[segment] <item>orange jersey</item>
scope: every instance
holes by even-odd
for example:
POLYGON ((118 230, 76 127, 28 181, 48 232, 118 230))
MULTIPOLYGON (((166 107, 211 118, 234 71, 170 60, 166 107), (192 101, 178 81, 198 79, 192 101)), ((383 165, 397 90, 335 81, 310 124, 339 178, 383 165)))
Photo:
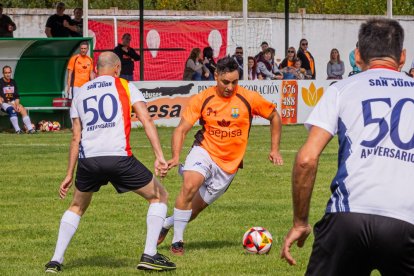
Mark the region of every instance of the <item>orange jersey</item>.
POLYGON ((73 84, 76 87, 80 87, 84 84, 90 80, 90 75, 93 70, 93 61, 91 57, 87 56, 82 56, 79 54, 71 57, 68 64, 67 69, 74 71, 75 69, 75 78, 73 84), (75 61, 76 59, 76 63, 75 65, 75 61))
POLYGON ((237 86, 235 94, 229 98, 219 97, 216 91, 216 86, 207 89, 191 98, 182 115, 182 119, 193 125, 198 119, 202 128, 195 136, 195 140, 194 144, 202 147, 206 150, 221 169, 228 173, 235 173, 240 166, 247 146, 248 138, 253 116, 258 115, 265 118, 269 116, 276 106, 262 97, 259 93, 237 86))

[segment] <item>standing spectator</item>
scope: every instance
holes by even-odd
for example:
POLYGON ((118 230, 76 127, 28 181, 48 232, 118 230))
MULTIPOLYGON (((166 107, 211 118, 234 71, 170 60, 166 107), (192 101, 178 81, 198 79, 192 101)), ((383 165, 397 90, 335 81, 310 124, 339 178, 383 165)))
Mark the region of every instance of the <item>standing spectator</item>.
POLYGON ((265 41, 263 41, 260 46, 261 46, 262 51, 258 53, 255 57, 255 60, 258 61, 263 56, 264 52, 268 47, 269 49, 269 46, 267 42, 265 41))
POLYGON ((257 71, 263 78, 267 80, 280 79, 278 80, 283 79, 283 74, 278 70, 277 66, 273 65, 272 62, 272 52, 271 48, 267 48, 264 52, 263 56, 260 59, 257 63, 257 71))
POLYGON ((208 46, 203 49, 204 62, 203 62, 206 67, 209 71, 209 76, 206 78, 204 77, 205 80, 210 80, 210 81, 214 80, 214 74, 217 66, 215 60, 214 62, 213 54, 213 50, 212 48, 208 46))
POLYGON ((73 37, 83 37, 83 9, 78 7, 79 8, 75 8, 73 12, 74 13, 74 17, 69 24, 69 22, 68 22, 64 25, 65 27, 70 29, 70 35, 73 37))
POLYGON ((16 81, 11 78, 12 70, 10 66, 7 65, 2 68, 3 74, 3 78, 0 79, 0 101, 1 109, 5 111, 9 116, 10 121, 15 129, 16 134, 21 134, 24 132, 19 128, 17 113, 21 114, 23 122, 27 129, 29 134, 35 133, 35 130, 33 129, 31 121, 29 117, 26 109, 20 103, 20 98, 16 81))
POLYGON ((258 79, 261 80, 263 79, 262 75, 257 73, 257 63, 254 57, 250 56, 248 58, 248 80, 254 80, 258 79))
POLYGON ((315 226, 313 247, 305 275, 371 275, 371 271, 378 270, 381 275, 414 275, 414 171, 413 156, 414 152, 413 125, 414 112, 412 80, 400 71, 407 57, 403 49, 404 30, 396 20, 381 18, 373 18, 362 24, 359 31, 359 47, 356 51, 356 60, 363 72, 353 77, 330 85, 304 124, 310 129, 308 139, 297 154, 292 174, 293 226, 285 238, 281 256, 291 265, 297 264, 290 252, 291 245, 302 247, 311 231, 309 220, 310 203, 318 166, 318 161, 325 147, 336 134, 339 140, 338 161, 338 169, 330 187, 332 194, 328 202, 324 216, 315 226))
POLYGON ((235 50, 235 54, 232 56, 234 60, 235 60, 238 65, 239 76, 239 80, 242 80, 243 78, 243 48, 241 46, 237 46, 235 50))
POLYGON ((83 86, 81 91, 72 103, 70 114, 72 121, 72 139, 70 145, 69 159, 66 176, 60 184, 59 195, 61 199, 65 199, 74 181, 75 189, 72 202, 69 207, 64 213, 61 220, 54 254, 50 261, 45 266, 46 272, 56 273, 61 271, 65 252, 78 227, 81 219, 90 204, 94 193, 99 191, 101 187, 111 182, 118 193, 133 192, 145 198, 149 204, 147 215, 147 234, 144 251, 137 269, 154 270, 171 270, 176 268, 175 264, 157 252, 157 239, 166 215, 168 195, 165 189, 155 177, 152 172, 136 159, 132 153, 130 145, 131 114, 131 108, 137 115, 152 146, 155 157, 154 169, 156 175, 165 176, 169 167, 164 158, 156 128, 146 108, 145 99, 140 91, 132 84, 123 79, 118 78, 121 64, 119 59, 113 52, 103 52, 98 59, 98 77, 87 86, 83 86), (77 164, 75 181, 72 178, 77 164), (100 86, 104 82, 107 86, 100 86))
POLYGON ((134 62, 140 60, 140 57, 133 48, 130 47, 131 38, 131 34, 127 33, 124 33, 122 37, 122 43, 115 47, 114 49, 114 53, 120 58, 122 67, 121 68, 121 73, 120 77, 125 79, 129 81, 133 81, 134 66, 134 62))
POLYGON ((306 75, 311 75, 311 79, 315 79, 316 77, 315 61, 312 55, 308 50, 308 42, 305 38, 300 40, 299 48, 297 53, 297 57, 301 60, 302 64, 302 68, 305 68, 307 71, 306 75))
MULTIPOLYGON (((352 70, 349 74, 349 76, 356 74, 360 72, 361 72, 361 70, 357 65, 355 61, 355 49, 354 49, 350 52, 349 57, 349 61, 352 68, 352 70)), ((356 48, 358 48, 358 41, 356 44, 356 48)))
POLYGON ((0 37, 13 37, 13 31, 17 30, 16 29, 16 24, 12 21, 10 17, 4 14, 3 13, 3 6, 4 5, 0 4, 0 37))
POLYGON ((217 62, 216 79, 217 85, 209 88, 192 97, 183 113, 180 123, 174 131, 172 139, 172 159, 168 161, 169 169, 179 165, 181 152, 186 135, 197 121, 203 126, 196 135, 193 146, 187 157, 184 165, 181 169, 183 176, 183 183, 175 205, 173 216, 166 219, 158 240, 159 244, 164 240, 170 228, 174 226, 174 235, 171 247, 171 252, 176 255, 184 255, 184 231, 189 221, 195 219, 198 215, 202 211, 223 195, 242 166, 242 161, 247 145, 251 123, 253 116, 260 116, 270 121, 271 147, 267 158, 273 165, 282 165, 283 161, 279 148, 281 129, 281 120, 274 104, 266 100, 258 93, 244 88, 238 85, 238 65, 232 57, 224 57, 217 62))
POLYGON ((69 98, 73 98, 78 92, 81 86, 90 80, 94 79, 94 71, 93 59, 87 55, 89 48, 89 43, 85 41, 80 43, 80 50, 79 54, 72 56, 68 63, 67 70, 67 94, 69 98))
POLYGON ((340 59, 340 55, 338 50, 334 47, 331 51, 330 56, 330 60, 327 64, 327 78, 328 80, 333 79, 342 79, 345 69, 344 62, 340 59))
POLYGON ((201 81, 203 76, 206 79, 210 78, 209 77, 209 70, 205 65, 204 67, 204 63, 207 63, 207 60, 203 60, 202 55, 200 48, 193 48, 190 53, 189 57, 186 62, 184 71, 183 76, 183 80, 189 81, 193 80, 197 81, 201 81))
POLYGON ((50 16, 47 21, 45 29, 45 33, 47 37, 70 37, 70 29, 67 27, 70 23, 72 21, 69 15, 64 14, 65 8, 65 4, 62 2, 58 2, 56 5, 56 14, 50 16))

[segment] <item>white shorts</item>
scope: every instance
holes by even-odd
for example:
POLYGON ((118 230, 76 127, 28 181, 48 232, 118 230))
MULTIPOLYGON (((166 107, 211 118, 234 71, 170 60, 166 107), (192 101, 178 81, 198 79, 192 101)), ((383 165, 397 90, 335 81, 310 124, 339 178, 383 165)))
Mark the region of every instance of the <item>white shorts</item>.
POLYGON ((220 168, 211 158, 207 151, 201 147, 195 145, 191 150, 186 159, 184 166, 180 165, 179 172, 181 175, 183 171, 194 171, 198 172, 203 175, 205 179, 203 183, 199 189, 200 196, 207 204, 211 204, 223 194, 227 190, 236 174, 237 173, 231 174, 227 173, 220 168))

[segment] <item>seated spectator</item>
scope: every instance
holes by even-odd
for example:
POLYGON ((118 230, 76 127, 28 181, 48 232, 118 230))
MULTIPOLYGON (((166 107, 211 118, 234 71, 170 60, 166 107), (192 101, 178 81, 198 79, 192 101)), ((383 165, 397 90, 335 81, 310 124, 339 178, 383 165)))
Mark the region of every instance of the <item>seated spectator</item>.
POLYGON ((306 69, 304 68, 302 68, 302 64, 300 59, 298 58, 297 57, 294 61, 294 68, 293 73, 295 77, 295 79, 300 80, 307 79, 309 79, 313 76, 309 75, 306 75, 306 69))
POLYGON ((65 4, 62 2, 58 2, 56 5, 56 13, 48 18, 45 29, 45 33, 47 37, 70 37, 70 29, 64 26, 69 26, 71 21, 72 21, 69 15, 64 14, 65 8, 65 4))
POLYGON ((314 59, 312 55, 308 50, 308 42, 305 38, 300 40, 299 48, 297 53, 297 57, 301 60, 302 64, 302 68, 304 68, 307 70, 306 75, 311 75, 312 77, 310 78, 315 79, 316 77, 316 72, 315 63, 314 59))
POLYGON ((205 65, 203 60, 202 55, 200 48, 193 48, 190 53, 189 58, 187 59, 185 67, 183 76, 183 80, 187 80, 188 81, 190 80, 201 81, 203 75, 207 80, 209 77, 209 71, 205 65))
POLYGON ((210 47, 205 47, 203 50, 204 62, 203 62, 206 67, 209 71, 209 75, 208 78, 203 77, 204 80, 210 80, 210 81, 214 80, 214 75, 216 68, 216 62, 214 61, 213 54, 213 49, 210 47))
POLYGON ((239 47, 236 47, 235 54, 232 56, 238 65, 239 69, 238 68, 239 74, 239 80, 242 80, 243 78, 243 48, 241 46, 237 46, 239 47))
POLYGON ((288 48, 287 55, 282 61, 279 66, 279 69, 282 69, 286 67, 293 67, 294 65, 294 61, 297 57, 295 48, 291 46, 291 47, 288 48))
POLYGON ((265 50, 263 55, 257 63, 257 67, 258 67, 257 71, 263 78, 264 79, 268 80, 279 79, 279 80, 283 78, 283 74, 279 71, 277 67, 272 64, 272 52, 271 48, 269 48, 265 50))
POLYGON ((25 133, 19 128, 17 113, 21 114, 23 122, 27 129, 29 134, 32 134, 36 132, 35 129, 33 129, 31 121, 29 117, 26 109, 20 103, 20 99, 18 91, 17 84, 15 80, 11 78, 12 70, 10 66, 7 65, 3 67, 3 78, 0 79, 0 105, 1 109, 9 115, 9 119, 15 130, 16 134, 20 134, 25 133))
POLYGON ((70 23, 67 22, 63 25, 70 30, 70 35, 73 37, 83 37, 83 17, 82 19, 83 13, 83 9, 81 8, 75 8, 73 12, 74 13, 74 17, 70 23))
POLYGON ((267 42, 265 41, 264 40, 261 44, 261 47, 262 51, 257 54, 254 58, 255 58, 256 62, 262 57, 264 52, 269 46, 267 42))
MULTIPOLYGON (((349 61, 352 68, 352 70, 349 74, 349 76, 356 74, 362 71, 361 70, 356 64, 355 59, 355 49, 354 49, 350 52, 349 57, 349 61)), ((358 48, 358 41, 356 44, 356 48, 358 48)))
POLYGON ((328 80, 333 79, 342 79, 342 77, 345 71, 345 69, 343 61, 341 61, 339 51, 335 48, 334 47, 331 51, 330 56, 330 60, 327 64, 327 78, 328 80))
POLYGON ((4 14, 3 13, 3 6, 4 5, 0 4, 0 37, 13 37, 13 31, 17 30, 16 29, 16 24, 12 21, 10 17, 4 14))
POLYGON ((248 80, 254 80, 258 79, 261 80, 263 79, 261 75, 257 73, 257 63, 255 59, 251 56, 249 56, 248 59, 248 80))

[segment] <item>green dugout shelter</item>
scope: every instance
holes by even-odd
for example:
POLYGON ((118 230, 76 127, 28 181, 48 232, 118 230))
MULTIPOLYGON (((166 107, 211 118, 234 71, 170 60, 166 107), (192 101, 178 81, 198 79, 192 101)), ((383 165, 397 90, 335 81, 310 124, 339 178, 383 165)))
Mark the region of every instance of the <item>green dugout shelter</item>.
POLYGON ((7 38, 2 38, 0 41, 0 64, 1 68, 6 65, 12 66, 13 76, 17 83, 22 104, 29 107, 38 106, 52 106, 52 100, 57 97, 61 97, 65 87, 66 70, 67 64, 70 58, 77 50, 81 41, 89 41, 91 46, 92 38, 7 38))

